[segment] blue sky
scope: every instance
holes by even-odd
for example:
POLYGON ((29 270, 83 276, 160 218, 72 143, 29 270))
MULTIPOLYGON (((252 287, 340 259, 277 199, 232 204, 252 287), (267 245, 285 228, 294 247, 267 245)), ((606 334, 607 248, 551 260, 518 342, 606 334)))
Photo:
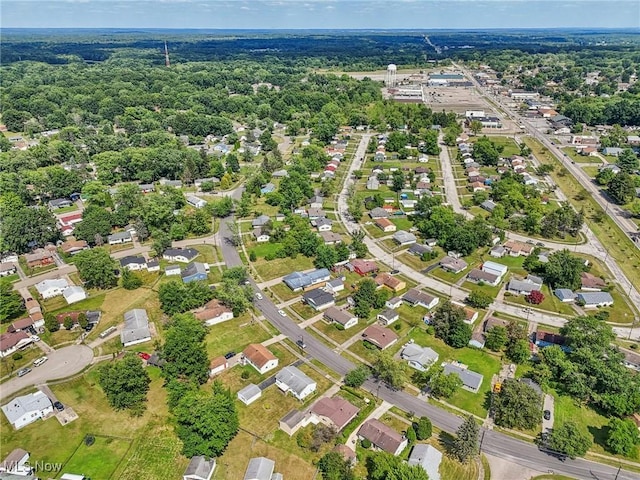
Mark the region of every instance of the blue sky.
POLYGON ((373 29, 492 28, 602 27, 607 28, 640 27, 640 1, 636 0, 346 0, 0 0, 0 26, 4 28, 15 27, 86 28, 156 28, 293 29, 332 28, 373 29))

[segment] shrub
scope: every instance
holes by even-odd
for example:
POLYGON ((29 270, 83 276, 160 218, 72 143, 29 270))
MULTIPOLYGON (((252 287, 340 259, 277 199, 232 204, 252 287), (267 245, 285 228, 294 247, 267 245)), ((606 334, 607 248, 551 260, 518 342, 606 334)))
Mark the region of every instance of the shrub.
POLYGON ((23 357, 22 353, 18 352, 13 355, 13 360, 21 360, 23 357))
POLYGON ((368 439, 363 439, 361 442, 361 446, 366 449, 367 449, 371 448, 372 444, 371 443, 368 439))
POLYGON ((265 255, 264 259, 267 261, 271 261, 275 259, 276 257, 273 253, 269 253, 265 255))
POLYGON ((93 435, 89 434, 87 434, 84 439, 84 442, 86 446, 92 446, 95 442, 95 438, 93 435))
POLYGON ((246 370, 243 370, 241 374, 241 378, 246 380, 247 379, 250 377, 250 373, 246 370))
POLYGON ((394 330, 399 331, 401 328, 401 324, 398 323, 394 325, 394 330))
POLYGON ((256 251, 250 251, 249 255, 249 259, 251 262, 255 262, 257 260, 257 256, 255 252, 256 251))

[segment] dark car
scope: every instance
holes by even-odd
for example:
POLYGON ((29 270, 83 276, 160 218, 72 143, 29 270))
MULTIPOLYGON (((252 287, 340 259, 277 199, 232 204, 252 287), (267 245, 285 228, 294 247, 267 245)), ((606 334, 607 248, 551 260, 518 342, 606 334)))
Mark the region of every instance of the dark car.
POLYGON ((541 242, 537 242, 536 245, 540 247, 545 247, 545 244, 541 242))
POLYGON ((543 415, 544 419, 546 420, 550 420, 551 416, 551 412, 548 410, 544 410, 543 415))
POLYGON ((61 402, 57 401, 53 403, 54 408, 59 411, 63 411, 64 410, 64 406, 61 402))
POLYGON ((393 275, 398 274, 400 271, 397 269, 393 269, 395 270, 391 270, 390 274, 393 275))
POLYGON ((227 359, 227 360, 233 358, 236 354, 236 352, 232 351, 228 352, 223 356, 227 359))
POLYGON ((296 342, 299 347, 303 349, 306 348, 306 344, 303 340, 299 340, 296 342))
POLYGON ((17 376, 20 377, 21 377, 27 374, 31 371, 31 368, 22 368, 17 372, 17 376))

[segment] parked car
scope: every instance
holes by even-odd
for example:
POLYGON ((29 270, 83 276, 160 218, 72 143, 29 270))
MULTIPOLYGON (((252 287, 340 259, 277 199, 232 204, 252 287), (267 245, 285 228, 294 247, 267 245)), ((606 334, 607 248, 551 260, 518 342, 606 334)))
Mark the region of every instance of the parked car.
POLYGON ((542 242, 537 242, 536 245, 540 247, 545 247, 545 244, 542 242))
POLYGON ((256 295, 255 295, 258 300, 262 300, 263 299, 263 295, 261 293, 257 292, 256 295))
POLYGON ((32 340, 36 342, 40 341, 40 337, 36 335, 32 335, 31 338, 32 340))
POLYGON ((548 410, 544 410, 543 415, 544 419, 546 420, 550 420, 551 416, 551 412, 548 410))
POLYGON ((63 411, 64 410, 64 406, 61 402, 57 401, 53 403, 54 408, 59 411, 63 411))
POLYGON ((33 362, 33 366, 36 367, 40 366, 48 360, 48 356, 44 356, 37 359, 33 362))
POLYGON ((299 340, 296 342, 299 347, 303 349, 306 348, 306 344, 303 340, 299 340))
POLYGON ((234 351, 228 351, 224 356, 226 360, 233 358, 236 354, 236 352, 234 351))
POLYGON ((138 355, 140 358, 146 361, 147 359, 148 361, 151 356, 151 355, 145 352, 139 352, 138 355))
POLYGON ((18 377, 21 377, 27 374, 31 371, 31 368, 30 368, 26 367, 28 368, 23 368, 18 371, 17 374, 18 377))
POLYGON ((284 317, 288 316, 287 315, 283 310, 278 310, 278 314, 284 317))

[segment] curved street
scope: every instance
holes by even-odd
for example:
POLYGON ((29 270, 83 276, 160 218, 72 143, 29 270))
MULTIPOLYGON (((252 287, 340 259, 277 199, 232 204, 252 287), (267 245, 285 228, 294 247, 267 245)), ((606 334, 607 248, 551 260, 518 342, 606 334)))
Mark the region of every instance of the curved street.
POLYGON ((80 372, 93 362, 94 357, 92 349, 84 345, 72 345, 64 347, 47 354, 48 359, 44 364, 39 367, 31 367, 32 371, 22 377, 15 377, 1 384, 0 385, 0 399, 4 399, 21 390, 28 387, 40 385, 50 381, 66 378, 80 372))

